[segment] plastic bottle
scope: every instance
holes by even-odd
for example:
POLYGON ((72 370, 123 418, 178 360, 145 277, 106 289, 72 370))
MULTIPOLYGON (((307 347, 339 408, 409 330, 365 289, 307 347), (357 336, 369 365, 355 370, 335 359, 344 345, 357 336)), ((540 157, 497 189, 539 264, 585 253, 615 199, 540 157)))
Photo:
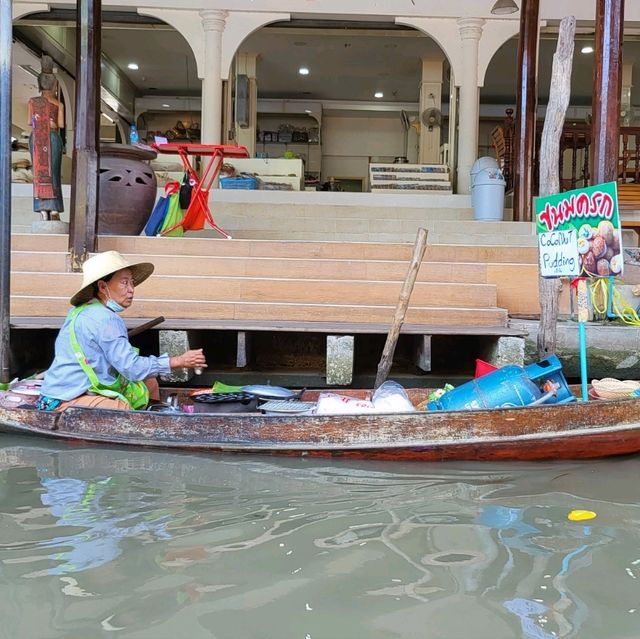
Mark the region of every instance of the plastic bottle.
POLYGON ((137 130, 137 126, 135 124, 131 124, 130 131, 130 142, 133 146, 134 145, 139 143, 139 135, 137 130))

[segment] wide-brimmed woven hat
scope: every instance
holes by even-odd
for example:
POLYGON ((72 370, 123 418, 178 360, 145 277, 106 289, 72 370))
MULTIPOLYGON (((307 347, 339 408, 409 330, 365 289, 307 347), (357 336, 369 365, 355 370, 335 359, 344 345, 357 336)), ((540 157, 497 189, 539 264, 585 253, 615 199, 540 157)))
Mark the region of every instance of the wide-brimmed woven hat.
POLYGON ((119 252, 111 250, 96 255, 86 260, 83 265, 83 279, 81 287, 70 299, 70 305, 77 306, 90 300, 93 296, 93 290, 92 285, 105 277, 122 269, 130 269, 136 286, 148 278, 154 272, 154 265, 148 262, 132 263, 127 262, 119 252))

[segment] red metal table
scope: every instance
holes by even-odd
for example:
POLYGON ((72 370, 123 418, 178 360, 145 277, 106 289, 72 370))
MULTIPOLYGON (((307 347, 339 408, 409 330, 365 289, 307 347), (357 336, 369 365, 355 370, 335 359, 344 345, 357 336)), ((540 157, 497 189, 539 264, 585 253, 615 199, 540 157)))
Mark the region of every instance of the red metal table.
POLYGON ((202 214, 211 227, 228 239, 232 237, 218 226, 215 222, 208 203, 209 192, 219 173, 225 158, 249 158, 248 148, 242 146, 210 144, 179 143, 162 144, 152 145, 159 153, 178 155, 182 162, 184 168, 194 186, 190 203, 183 220, 186 228, 190 222, 202 214), (189 159, 189 155, 209 158, 201 175, 196 172, 189 159))

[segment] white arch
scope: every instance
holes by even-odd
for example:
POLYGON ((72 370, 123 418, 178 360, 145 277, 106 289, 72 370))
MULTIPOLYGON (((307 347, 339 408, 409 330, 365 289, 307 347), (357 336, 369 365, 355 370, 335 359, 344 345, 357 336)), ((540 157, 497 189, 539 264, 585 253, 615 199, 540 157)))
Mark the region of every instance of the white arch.
POLYGON ((271 23, 282 21, 289 21, 291 17, 290 13, 270 12, 272 13, 254 13, 229 11, 228 17, 226 18, 225 27, 222 37, 222 47, 221 70, 222 80, 228 80, 232 61, 238 49, 247 37, 257 30, 271 23))
POLYGON ((448 18, 426 18, 420 17, 400 16, 395 19, 396 24, 399 24, 412 27, 424 33, 437 43, 450 63, 453 74, 454 80, 462 77, 462 59, 459 35, 459 28, 456 19, 448 18))
POLYGON ((29 14, 49 11, 50 6, 49 4, 25 2, 14 2, 12 8, 12 19, 15 21, 29 14))
MULTIPOLYGON (((416 28, 430 37, 438 44, 449 60, 453 73, 454 83, 458 86, 463 75, 462 70, 462 50, 460 44, 459 26, 456 19, 440 18, 396 17, 396 23, 416 28)), ((485 19, 479 44, 478 59, 478 86, 483 86, 487 69, 491 60, 500 47, 508 40, 519 33, 519 18, 511 19, 485 19)))
POLYGON ((204 34, 202 24, 202 20, 197 10, 182 10, 166 9, 150 7, 137 8, 138 14, 154 17, 170 25, 180 33, 189 45, 195 57, 197 74, 200 79, 204 78, 205 68, 204 39, 204 34))
POLYGON ((499 49, 510 39, 519 33, 519 19, 503 19, 501 20, 487 20, 483 28, 483 36, 480 42, 478 56, 478 86, 483 86, 488 67, 492 59, 499 49))

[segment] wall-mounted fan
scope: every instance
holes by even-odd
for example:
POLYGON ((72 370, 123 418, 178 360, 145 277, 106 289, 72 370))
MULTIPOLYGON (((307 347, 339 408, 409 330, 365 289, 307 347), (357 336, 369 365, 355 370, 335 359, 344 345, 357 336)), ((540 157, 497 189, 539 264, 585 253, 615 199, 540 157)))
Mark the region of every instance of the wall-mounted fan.
POLYGON ((427 127, 429 131, 432 131, 434 127, 440 127, 442 119, 442 114, 440 110, 436 108, 429 108, 424 110, 421 114, 420 118, 423 125, 427 127))

